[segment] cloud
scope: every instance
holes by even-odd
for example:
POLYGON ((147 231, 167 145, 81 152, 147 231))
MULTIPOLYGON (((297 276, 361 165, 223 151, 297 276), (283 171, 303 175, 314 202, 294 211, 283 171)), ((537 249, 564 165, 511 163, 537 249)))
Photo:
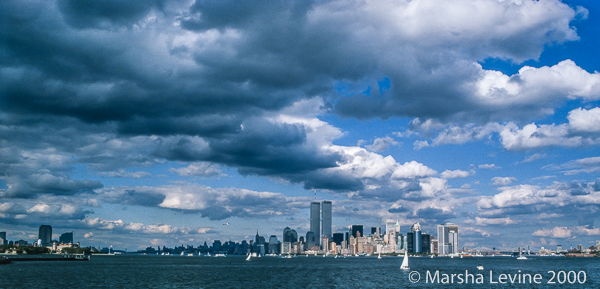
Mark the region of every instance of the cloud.
POLYGON ((440 177, 445 179, 456 178, 464 178, 470 176, 470 175, 475 172, 470 172, 459 170, 446 170, 440 174, 440 177))
POLYGON ((497 186, 504 186, 508 185, 517 180, 516 178, 512 177, 495 177, 493 178, 492 179, 492 185, 497 186))
POLYGON ((286 197, 279 193, 253 191, 244 189, 226 188, 214 188, 192 184, 183 185, 177 185, 153 187, 124 187, 106 188, 96 194, 99 199, 112 203, 152 207, 197 213, 211 220, 220 220, 232 217, 253 218, 267 218, 271 216, 277 216, 288 215, 295 212, 298 208, 287 205, 294 202, 293 198, 286 197))
POLYGON ((171 167, 170 171, 176 173, 181 176, 193 176, 210 177, 225 176, 222 171, 217 168, 213 165, 209 163, 203 162, 198 163, 192 163, 186 167, 177 169, 171 167))
POLYGON ((593 236, 600 236, 600 228, 590 228, 587 226, 576 226, 571 228, 565 227, 555 227, 551 229, 546 229, 546 228, 538 230, 533 233, 533 236, 537 236, 559 238, 563 239, 566 238, 570 238, 572 235, 577 234, 593 236))
POLYGON ((600 157, 588 157, 590 158, 577 159, 558 166, 558 168, 565 168, 569 170, 564 171, 564 175, 575 175, 581 173, 594 173, 600 171, 600 157))
MULTIPOLYGON (((578 147, 595 146, 600 144, 600 130, 596 129, 596 119, 600 119, 600 108, 595 108, 588 110, 579 108, 570 111, 567 118, 568 122, 561 124, 550 124, 538 125, 534 123, 525 124, 521 129, 515 122, 507 122, 503 124, 492 122, 481 125, 470 123, 459 125, 451 123, 445 124, 429 120, 423 122, 418 119, 414 119, 405 134, 418 135, 425 137, 432 137, 431 142, 415 140, 415 150, 428 146, 437 146, 451 144, 463 144, 468 142, 479 141, 486 139, 492 142, 492 136, 497 135, 502 146, 508 151, 522 151, 546 147, 578 147)), ((535 155, 537 160, 542 155, 535 155)))
POLYGON ((121 170, 109 172, 101 172, 100 175, 111 177, 126 178, 142 178, 151 176, 153 174, 151 174, 147 172, 140 171, 136 172, 128 172, 124 170, 121 169, 121 170))
POLYGON ((372 145, 370 145, 364 146, 368 149, 375 152, 380 152, 384 151, 388 149, 390 145, 398 145, 398 142, 388 136, 387 137, 375 139, 372 145))
POLYGON ((410 161, 412 162, 407 162, 402 165, 397 167, 392 174, 392 178, 401 179, 407 179, 419 177, 424 177, 431 176, 436 174, 438 172, 422 164, 415 161, 410 161))
POLYGON ((526 163, 535 161, 541 159, 546 158, 546 154, 540 154, 536 153, 536 154, 531 155, 527 157, 522 161, 519 163, 526 163))
POLYGON ((570 126, 572 130, 580 132, 600 132, 600 108, 597 107, 592 109, 588 110, 580 108, 570 111, 567 117, 569 121, 570 126))
POLYGON ((477 166, 479 167, 477 168, 484 169, 493 169, 500 168, 498 167, 494 164, 482 164, 477 166))
POLYGON ((548 237, 559 238, 563 239, 566 238, 570 238, 572 234, 571 230, 566 227, 555 227, 552 229, 541 229, 536 231, 531 235, 535 236, 548 237))

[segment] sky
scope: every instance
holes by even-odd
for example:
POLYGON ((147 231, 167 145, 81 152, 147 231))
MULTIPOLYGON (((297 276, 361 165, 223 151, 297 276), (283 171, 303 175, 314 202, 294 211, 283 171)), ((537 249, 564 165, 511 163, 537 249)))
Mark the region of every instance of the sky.
POLYGON ((40 224, 52 225, 55 239, 62 233, 74 231, 74 239, 88 246, 135 250, 151 246, 201 245, 205 242, 252 239, 255 234, 281 236, 287 226, 304 236, 309 229, 309 204, 313 199, 333 201, 333 232, 346 232, 348 225, 383 226, 387 220, 398 220, 403 234, 417 221, 426 233, 434 234, 437 223, 458 223, 461 247, 515 250, 517 246, 552 248, 595 245, 600 238, 600 44, 600 5, 596 1, 520 0, 410 0, 381 1, 327 0, 319 1, 85 0, 25 1, 9 0, 0 2, 0 231, 6 231, 8 240, 36 240, 40 224))

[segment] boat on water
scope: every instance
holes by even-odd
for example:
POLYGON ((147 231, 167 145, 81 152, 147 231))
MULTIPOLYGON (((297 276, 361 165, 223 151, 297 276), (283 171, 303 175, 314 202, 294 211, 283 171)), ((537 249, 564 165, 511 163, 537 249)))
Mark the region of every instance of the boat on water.
POLYGON ((0 258, 0 264, 8 264, 12 261, 8 258, 3 256, 1 257, 0 258))
POLYGON ((381 255, 382 254, 378 253, 378 259, 382 259, 381 255))
POLYGON ((520 246, 519 249, 519 257, 517 257, 517 260, 527 260, 528 258, 522 255, 522 251, 520 246))
POLYGON ((215 254, 214 257, 226 257, 226 255, 221 253, 219 254, 215 254))
POLYGON ((482 265, 478 265, 477 268, 477 269, 481 271, 485 269, 484 268, 482 265))
POLYGON ((405 251, 402 263, 400 267, 400 269, 405 270, 410 270, 408 262, 408 257, 406 249, 405 251))
POLYGON ((250 261, 251 257, 251 254, 248 254, 246 260, 246 261, 250 261))

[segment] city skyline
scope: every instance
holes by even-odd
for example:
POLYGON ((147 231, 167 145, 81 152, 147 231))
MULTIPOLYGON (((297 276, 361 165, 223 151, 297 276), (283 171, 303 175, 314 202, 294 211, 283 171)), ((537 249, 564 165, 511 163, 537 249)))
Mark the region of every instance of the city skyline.
POLYGON ((600 208, 600 66, 598 30, 600 26, 600 2, 577 0, 511 1, 484 0, 338 1, 243 2, 187 0, 138 1, 133 3, 61 0, 35 1, 6 0, 0 4, 0 228, 10 240, 37 240, 41 223, 51 225, 56 232, 73 232, 82 245, 109 246, 132 249, 165 244, 199 244, 209 240, 251 240, 257 231, 281 234, 286 226, 305 237, 311 226, 320 228, 315 237, 342 232, 348 226, 363 225, 363 234, 397 219, 403 232, 419 222, 422 232, 437 234, 437 225, 452 223, 460 227, 460 246, 498 248, 595 245, 600 236, 597 213, 600 208), (332 201, 330 233, 321 210, 311 223, 310 202, 332 201))

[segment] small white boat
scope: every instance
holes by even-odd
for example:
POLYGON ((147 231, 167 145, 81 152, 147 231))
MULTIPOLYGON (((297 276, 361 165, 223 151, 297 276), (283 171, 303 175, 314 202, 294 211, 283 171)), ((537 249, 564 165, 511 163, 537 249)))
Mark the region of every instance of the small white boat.
POLYGON ((378 254, 378 259, 382 259, 381 255, 380 254, 379 252, 378 254))
POLYGON ((193 256, 193 253, 189 253, 189 254, 186 255, 188 256, 193 256))
POLYGON ((485 269, 484 268, 482 265, 478 265, 477 268, 477 269, 481 271, 485 269))
POLYGON ((248 254, 246 260, 246 261, 250 261, 251 257, 251 254, 248 254))
POLYGON ((520 246, 519 248, 519 258, 518 256, 517 260, 527 260, 528 258, 524 256, 522 256, 522 252, 520 246))
POLYGON ((400 267, 400 269, 405 270, 409 270, 411 269, 407 266, 409 265, 408 262, 408 257, 406 249, 405 251, 405 255, 404 253, 403 261, 400 267))
POLYGON ((434 255, 431 255, 431 258, 434 258, 434 255))
POLYGON ((182 251, 180 255, 183 256, 184 256, 184 252, 182 251))

